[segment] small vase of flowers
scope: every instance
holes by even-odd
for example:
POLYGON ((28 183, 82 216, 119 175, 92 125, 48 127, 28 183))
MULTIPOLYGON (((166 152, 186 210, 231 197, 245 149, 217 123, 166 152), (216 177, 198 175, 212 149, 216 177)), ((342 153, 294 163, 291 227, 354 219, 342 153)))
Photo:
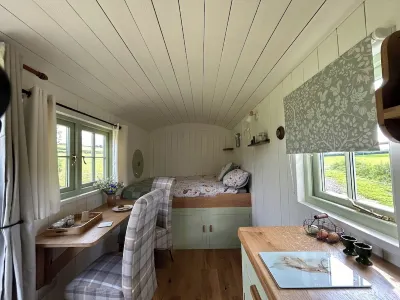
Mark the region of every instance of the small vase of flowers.
POLYGON ((99 189, 107 195, 107 203, 109 207, 114 207, 116 204, 116 194, 118 190, 124 187, 124 186, 123 182, 119 182, 115 180, 112 178, 109 178, 105 179, 100 179, 96 182, 95 182, 93 186, 98 189, 99 189))

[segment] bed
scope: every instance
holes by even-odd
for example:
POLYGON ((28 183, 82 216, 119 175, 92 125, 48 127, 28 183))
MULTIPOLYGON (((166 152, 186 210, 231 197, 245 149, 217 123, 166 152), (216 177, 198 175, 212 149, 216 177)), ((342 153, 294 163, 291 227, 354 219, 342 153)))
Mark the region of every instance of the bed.
MULTIPOLYGON (((248 191, 248 188, 237 189, 224 186, 221 181, 217 181, 216 176, 191 176, 187 177, 176 177, 176 183, 173 189, 173 208, 202 208, 225 207, 251 207, 251 195, 248 191)), ((150 191, 153 180, 153 177, 139 182, 133 183, 125 188, 122 193, 122 198, 127 199, 137 199, 150 191)))

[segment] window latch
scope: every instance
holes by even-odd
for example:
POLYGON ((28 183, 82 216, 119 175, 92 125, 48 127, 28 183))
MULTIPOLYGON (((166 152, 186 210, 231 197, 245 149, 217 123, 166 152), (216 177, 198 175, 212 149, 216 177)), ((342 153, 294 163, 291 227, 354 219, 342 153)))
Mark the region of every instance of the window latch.
POLYGON ((83 161, 85 165, 87 164, 85 160, 85 156, 82 156, 83 161))
POLYGON ((71 158, 72 158, 72 162, 71 164, 73 167, 76 163, 77 156, 76 155, 72 155, 71 158))

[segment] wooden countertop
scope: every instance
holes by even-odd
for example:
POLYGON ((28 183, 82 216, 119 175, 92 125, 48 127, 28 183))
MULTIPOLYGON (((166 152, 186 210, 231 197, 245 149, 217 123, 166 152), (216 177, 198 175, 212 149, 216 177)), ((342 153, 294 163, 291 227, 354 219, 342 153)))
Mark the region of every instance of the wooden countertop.
POLYGON ((371 258, 374 264, 371 268, 362 266, 356 262, 354 257, 348 257, 341 251, 345 247, 340 243, 332 245, 319 241, 312 237, 306 235, 302 227, 294 226, 283 226, 281 227, 243 227, 238 229, 238 235, 241 242, 269 299, 339 299, 400 299, 400 269, 376 256, 371 258), (320 251, 329 252, 350 268, 354 270, 372 284, 372 288, 308 289, 280 289, 275 283, 273 278, 259 256, 259 252, 271 252, 288 251, 320 251))
MULTIPOLYGON (((110 209, 106 203, 92 210, 92 211, 97 212, 101 212, 103 213, 101 222, 114 221, 111 227, 98 228, 97 224, 84 233, 79 235, 75 235, 59 236, 56 237, 52 236, 47 236, 43 233, 36 237, 36 246, 44 248, 57 248, 78 247, 80 248, 91 247, 95 245, 116 227, 120 225, 123 221, 129 218, 131 211, 125 212, 115 212, 110 209)), ((119 200, 116 205, 128 204, 132 204, 135 202, 131 200, 119 200)))

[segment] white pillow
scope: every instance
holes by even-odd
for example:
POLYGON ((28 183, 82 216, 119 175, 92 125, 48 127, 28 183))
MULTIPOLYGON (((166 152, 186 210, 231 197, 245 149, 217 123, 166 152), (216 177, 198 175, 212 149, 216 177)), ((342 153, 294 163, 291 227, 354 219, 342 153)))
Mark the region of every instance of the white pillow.
POLYGON ((225 175, 229 172, 234 169, 234 164, 231 162, 227 164, 221 169, 219 176, 218 174, 218 181, 222 181, 225 175))
POLYGON ((226 174, 223 179, 223 183, 224 185, 229 187, 233 187, 237 189, 243 187, 248 183, 249 177, 249 173, 240 169, 235 169, 226 174))

